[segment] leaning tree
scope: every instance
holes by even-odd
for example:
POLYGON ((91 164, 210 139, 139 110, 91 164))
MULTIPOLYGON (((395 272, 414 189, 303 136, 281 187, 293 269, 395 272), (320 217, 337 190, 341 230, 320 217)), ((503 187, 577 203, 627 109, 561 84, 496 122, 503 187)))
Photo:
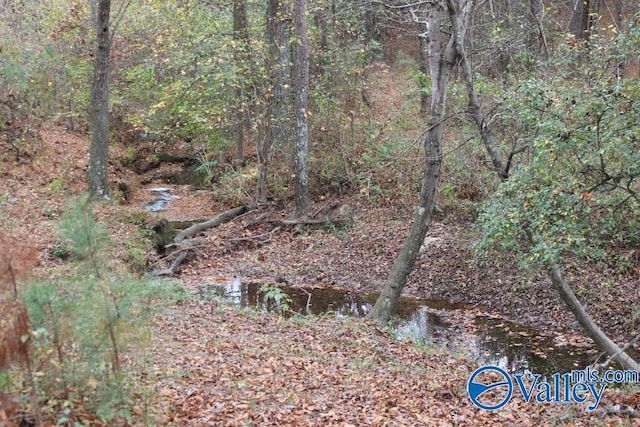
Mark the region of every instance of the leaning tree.
POLYGON ((431 94, 430 116, 424 140, 425 167, 423 173, 419 203, 412 226, 395 260, 381 293, 369 315, 373 319, 385 322, 389 320, 393 310, 407 282, 408 277, 412 270, 433 217, 436 192, 439 184, 442 164, 442 141, 447 111, 447 91, 452 74, 460 59, 459 47, 463 45, 473 14, 475 2, 466 0, 437 0, 428 4, 428 13, 424 23, 426 30, 423 36, 427 38, 426 44, 430 60, 431 94))

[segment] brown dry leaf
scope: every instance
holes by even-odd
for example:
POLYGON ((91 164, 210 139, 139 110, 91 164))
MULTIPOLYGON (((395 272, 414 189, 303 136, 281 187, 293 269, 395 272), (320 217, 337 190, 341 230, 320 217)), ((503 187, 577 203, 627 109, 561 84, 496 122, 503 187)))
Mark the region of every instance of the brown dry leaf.
POLYGON ((26 308, 20 303, 13 301, 4 301, 0 299, 0 369, 4 369, 12 362, 25 360, 28 356, 28 348, 27 344, 29 328, 26 308))

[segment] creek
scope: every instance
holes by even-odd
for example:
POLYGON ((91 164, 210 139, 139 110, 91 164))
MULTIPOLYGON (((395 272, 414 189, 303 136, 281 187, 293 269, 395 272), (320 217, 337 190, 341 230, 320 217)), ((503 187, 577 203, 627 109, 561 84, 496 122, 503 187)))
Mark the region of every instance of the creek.
MULTIPOLYGON (((536 328, 515 323, 487 313, 475 307, 445 300, 401 298, 396 307, 393 334, 397 339, 444 347, 484 364, 496 365, 513 373, 530 372, 548 375, 558 372, 562 373, 584 368, 596 361, 600 353, 594 346, 571 340, 560 334, 545 333, 536 328)), ((331 313, 338 317, 351 316, 364 317, 372 308, 378 296, 374 294, 360 295, 333 288, 291 287, 281 286, 282 291, 290 297, 289 311, 303 315, 331 313)), ((201 285, 199 290, 201 298, 222 297, 241 307, 254 307, 269 311, 280 311, 278 305, 272 300, 266 299, 261 291, 262 283, 246 282, 236 276, 225 283, 216 283, 201 285)), ((154 201, 142 207, 151 212, 166 210, 170 201, 176 198, 168 188, 155 188, 150 190, 155 197, 154 201)), ((193 221, 172 223, 172 229, 187 228, 193 221)))
MULTIPOLYGON (((476 360, 480 363, 497 365, 513 373, 531 372, 549 375, 558 372, 562 373, 584 368, 595 361, 599 353, 595 347, 571 344, 560 335, 543 333, 535 328, 511 322, 499 317, 489 315, 467 305, 440 300, 401 298, 395 311, 395 320, 393 324, 393 334, 397 339, 444 347, 476 360)), ((338 317, 351 316, 363 317, 370 311, 377 298, 377 294, 359 295, 332 288, 303 288, 283 286, 279 288, 290 297, 289 311, 303 315, 331 313, 338 317)), ((273 298, 264 298, 260 283, 246 283, 235 277, 225 283, 202 285, 199 290, 201 297, 208 298, 214 295, 227 299, 240 307, 254 307, 269 311, 280 311, 273 298)))
POLYGON ((178 197, 173 195, 170 188, 162 188, 152 188, 148 191, 154 195, 154 200, 145 204, 143 207, 144 210, 151 212, 157 212, 164 211, 168 210, 168 203, 173 200, 174 200, 178 197))

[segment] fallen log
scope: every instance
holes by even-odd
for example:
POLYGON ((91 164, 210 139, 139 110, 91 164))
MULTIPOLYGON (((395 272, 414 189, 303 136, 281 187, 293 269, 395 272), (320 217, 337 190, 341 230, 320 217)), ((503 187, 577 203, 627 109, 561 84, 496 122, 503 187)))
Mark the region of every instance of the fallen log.
POLYGON ((158 276, 173 276, 178 268, 186 258, 189 252, 197 247, 201 247, 201 245, 189 245, 186 239, 191 239, 197 234, 211 228, 214 228, 224 223, 228 222, 247 211, 247 207, 243 205, 223 212, 213 218, 203 222, 195 224, 176 234, 174 240, 174 244, 178 249, 168 256, 178 255, 169 268, 153 272, 158 276))
POLYGON ((600 328, 577 297, 564 277, 559 266, 552 262, 547 262, 547 272, 562 299, 569 307, 578 322, 598 346, 608 355, 620 365, 622 369, 629 370, 640 371, 640 363, 608 337, 604 331, 600 328))

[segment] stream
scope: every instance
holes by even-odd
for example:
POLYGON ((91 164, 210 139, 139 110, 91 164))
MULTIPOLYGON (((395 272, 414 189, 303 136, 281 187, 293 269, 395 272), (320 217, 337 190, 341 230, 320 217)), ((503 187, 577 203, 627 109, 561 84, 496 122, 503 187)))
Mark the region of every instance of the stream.
MULTIPOLYGON (((512 373, 530 372, 548 375, 558 372, 562 373, 584 368, 596 361, 600 352, 592 345, 578 344, 560 334, 549 334, 533 327, 522 325, 482 312, 476 307, 444 300, 401 298, 396 306, 393 333, 398 340, 409 340, 417 343, 443 347, 484 364, 496 365, 512 373)), ((291 298, 290 311, 305 315, 331 313, 338 317, 351 316, 364 317, 372 308, 378 296, 374 294, 360 295, 332 288, 305 288, 281 286, 281 290, 291 298)), ((199 287, 200 298, 226 298, 238 306, 260 308, 267 311, 281 311, 275 302, 265 299, 260 289, 263 283, 244 282, 236 276, 225 283, 204 284, 199 287)), ((143 206, 146 211, 156 212, 167 210, 169 202, 177 198, 169 188, 151 188, 150 192, 155 199, 143 206)), ((193 222, 173 225, 177 228, 184 228, 193 222)))
POLYGON ((168 203, 173 200, 177 199, 178 197, 172 194, 170 188, 159 187, 157 188, 152 188, 148 191, 154 195, 154 200, 145 204, 143 207, 144 210, 151 212, 159 212, 168 210, 168 203))
MULTIPOLYGON (((401 298, 396 309, 393 333, 397 339, 444 347, 484 364, 496 365, 513 373, 532 372, 547 375, 584 368, 596 360, 600 352, 594 347, 588 347, 571 344, 560 335, 545 334, 535 328, 522 325, 480 312, 472 307, 443 300, 401 298)), ((377 294, 359 295, 331 288, 300 288, 282 286, 281 290, 291 297, 290 310, 303 315, 331 313, 338 317, 353 316, 363 317, 370 311, 377 298, 377 294)), ((227 299, 238 306, 260 308, 267 311, 279 311, 274 301, 263 298, 260 283, 246 283, 236 277, 227 282, 203 285, 199 289, 200 297, 206 299, 214 296, 227 299)))

